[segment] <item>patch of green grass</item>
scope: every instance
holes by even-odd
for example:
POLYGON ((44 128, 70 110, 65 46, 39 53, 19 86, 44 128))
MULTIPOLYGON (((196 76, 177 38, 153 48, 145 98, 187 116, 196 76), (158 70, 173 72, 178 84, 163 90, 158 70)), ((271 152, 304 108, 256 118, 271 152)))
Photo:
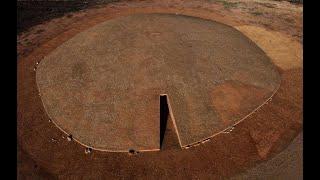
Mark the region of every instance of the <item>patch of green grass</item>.
POLYGON ((290 3, 302 4, 303 2, 303 0, 289 0, 290 3))
POLYGON ((295 22, 294 19, 287 17, 289 18, 285 18, 283 19, 289 23, 294 23, 295 22))
POLYGON ((235 2, 221 1, 224 7, 224 8, 229 9, 230 8, 234 8, 238 6, 239 2, 235 2))
POLYGON ((237 7, 240 3, 241 2, 231 2, 227 0, 209 0, 209 2, 213 2, 214 3, 215 2, 222 3, 225 9, 228 9, 237 7))
POLYGON ((262 14, 264 13, 257 11, 253 11, 255 12, 249 12, 252 14, 256 16, 264 15, 262 14))
POLYGON ((269 8, 275 8, 275 5, 270 3, 264 3, 258 2, 259 5, 269 8))

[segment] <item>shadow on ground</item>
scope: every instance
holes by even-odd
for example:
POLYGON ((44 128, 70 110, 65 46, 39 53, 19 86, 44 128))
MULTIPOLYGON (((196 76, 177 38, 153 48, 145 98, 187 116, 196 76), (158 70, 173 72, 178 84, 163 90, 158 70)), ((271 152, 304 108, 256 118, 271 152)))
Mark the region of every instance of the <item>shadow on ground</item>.
POLYGON ((17 33, 19 34, 24 31, 31 27, 41 23, 50 19, 60 17, 67 13, 77 11, 88 8, 103 4, 119 1, 120 0, 92 0, 88 1, 80 0, 78 1, 17 1, 17 33))

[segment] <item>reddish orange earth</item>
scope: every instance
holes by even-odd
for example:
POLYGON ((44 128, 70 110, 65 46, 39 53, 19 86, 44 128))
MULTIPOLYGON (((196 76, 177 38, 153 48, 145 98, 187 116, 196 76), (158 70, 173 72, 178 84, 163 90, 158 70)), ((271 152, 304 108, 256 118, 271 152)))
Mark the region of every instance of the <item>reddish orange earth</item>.
MULTIPOLYGON (((93 178, 101 178, 106 177, 116 179, 120 178, 143 179, 157 178, 164 179, 170 178, 177 179, 192 178, 196 179, 201 178, 220 179, 234 176, 247 170, 274 157, 291 143, 294 138, 302 131, 302 75, 301 44, 283 33, 260 27, 252 26, 240 21, 235 21, 230 16, 226 17, 222 16, 223 11, 211 14, 204 10, 192 8, 178 8, 172 7, 146 8, 128 7, 140 4, 129 4, 113 7, 107 6, 98 10, 88 10, 85 17, 72 19, 73 23, 64 28, 44 34, 42 43, 30 53, 22 56, 18 62, 18 168, 18 178, 93 178), (84 154, 84 147, 75 141, 68 141, 65 134, 53 124, 49 122, 49 117, 44 107, 37 87, 36 72, 33 70, 37 62, 50 55, 54 50, 73 37, 95 25, 120 16, 125 16, 139 12, 178 13, 220 22, 233 26, 254 42, 267 54, 279 73, 281 80, 280 86, 270 101, 262 106, 258 111, 245 118, 241 123, 237 124, 232 132, 215 136, 209 142, 187 149, 180 149, 175 127, 172 124, 169 116, 168 126, 163 144, 163 150, 156 152, 146 152, 131 156, 124 153, 117 153, 94 151, 89 154, 84 154)), ((217 108, 223 120, 238 115, 226 112, 224 107, 230 107, 235 113, 242 107, 238 103, 230 106, 223 102, 218 94, 224 94, 226 100, 251 101, 249 92, 253 92, 260 97, 264 97, 258 88, 232 82, 219 85, 211 91, 211 96, 208 101, 215 102, 212 107, 217 108)), ((62 18, 49 23, 57 24, 71 20, 62 18)), ((248 79, 244 72, 233 76, 242 79, 248 79)), ((31 38, 34 34, 25 36, 31 38)))

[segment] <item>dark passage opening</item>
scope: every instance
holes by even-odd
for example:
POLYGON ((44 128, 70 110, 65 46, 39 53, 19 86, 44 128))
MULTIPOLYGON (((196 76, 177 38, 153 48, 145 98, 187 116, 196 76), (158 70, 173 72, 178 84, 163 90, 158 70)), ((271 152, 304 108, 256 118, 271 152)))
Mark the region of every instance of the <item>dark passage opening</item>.
POLYGON ((169 112, 167 100, 167 96, 165 95, 160 95, 160 148, 162 149, 163 142, 166 129, 167 125, 167 123, 169 112))

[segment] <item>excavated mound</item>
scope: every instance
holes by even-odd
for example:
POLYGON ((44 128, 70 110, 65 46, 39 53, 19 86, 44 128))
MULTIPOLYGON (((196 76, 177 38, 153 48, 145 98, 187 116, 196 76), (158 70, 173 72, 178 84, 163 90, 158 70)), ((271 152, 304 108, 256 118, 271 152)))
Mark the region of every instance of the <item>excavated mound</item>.
POLYGON ((98 150, 113 151, 127 151, 131 149, 143 151, 160 149, 160 95, 167 95, 170 113, 174 123, 180 145, 184 147, 206 139, 219 133, 242 120, 263 104, 273 95, 280 85, 280 77, 274 66, 264 52, 240 32, 231 27, 219 23, 198 18, 179 15, 159 14, 138 14, 107 21, 80 33, 61 45, 42 60, 37 68, 36 79, 42 101, 49 116, 60 129, 69 134, 80 143, 98 150))

